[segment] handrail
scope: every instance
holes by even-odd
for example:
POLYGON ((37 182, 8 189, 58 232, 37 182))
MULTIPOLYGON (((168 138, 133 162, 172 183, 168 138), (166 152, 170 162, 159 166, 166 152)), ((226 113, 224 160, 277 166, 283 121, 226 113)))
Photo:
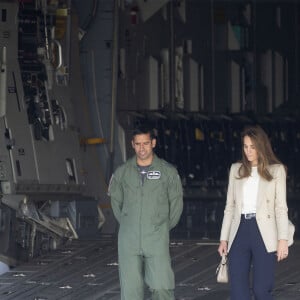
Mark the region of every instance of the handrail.
POLYGON ((56 67, 56 71, 57 70, 61 67, 63 62, 62 59, 62 47, 59 41, 55 39, 54 40, 53 38, 52 43, 56 44, 56 45, 58 49, 58 63, 56 67))

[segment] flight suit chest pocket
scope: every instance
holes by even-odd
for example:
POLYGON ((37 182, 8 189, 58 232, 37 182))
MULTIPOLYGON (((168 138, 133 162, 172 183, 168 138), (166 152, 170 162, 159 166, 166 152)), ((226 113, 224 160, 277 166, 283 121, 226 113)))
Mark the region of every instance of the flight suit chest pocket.
POLYGON ((158 179, 147 179, 147 181, 145 185, 144 186, 145 194, 146 192, 149 196, 151 198, 155 201, 157 201, 157 204, 161 204, 161 202, 164 202, 167 198, 167 187, 166 183, 162 180, 158 179))
POLYGON ((139 198, 139 187, 134 185, 131 185, 127 182, 123 182, 122 186, 123 192, 123 204, 122 213, 125 213, 132 209, 131 208, 135 206, 138 198, 139 198))
POLYGON ((154 211, 153 222, 155 225, 159 225, 163 223, 169 219, 169 203, 167 190, 167 186, 163 181, 157 184, 155 189, 153 189, 154 192, 152 193, 153 197, 152 200, 155 204, 154 211))

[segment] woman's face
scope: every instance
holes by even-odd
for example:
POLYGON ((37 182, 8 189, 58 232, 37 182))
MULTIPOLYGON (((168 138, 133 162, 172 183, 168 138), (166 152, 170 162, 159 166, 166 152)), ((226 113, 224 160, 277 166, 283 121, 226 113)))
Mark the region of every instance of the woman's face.
POLYGON ((250 137, 249 136, 245 136, 243 140, 243 150, 245 154, 245 155, 252 166, 257 166, 258 162, 258 154, 254 144, 252 142, 250 137))

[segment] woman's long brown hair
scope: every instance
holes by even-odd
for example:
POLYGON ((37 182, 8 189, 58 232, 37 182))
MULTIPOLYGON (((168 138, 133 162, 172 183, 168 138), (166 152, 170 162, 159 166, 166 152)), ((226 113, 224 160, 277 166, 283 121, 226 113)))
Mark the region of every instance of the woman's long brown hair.
POLYGON ((244 144, 244 137, 248 136, 255 147, 258 157, 258 164, 257 166, 258 172, 262 177, 268 181, 272 181, 273 177, 268 170, 267 166, 274 164, 282 164, 280 160, 276 156, 273 151, 270 141, 265 131, 259 126, 250 126, 245 128, 241 134, 242 150, 242 164, 238 172, 240 179, 251 176, 251 164, 248 160, 244 152, 243 146, 244 144))

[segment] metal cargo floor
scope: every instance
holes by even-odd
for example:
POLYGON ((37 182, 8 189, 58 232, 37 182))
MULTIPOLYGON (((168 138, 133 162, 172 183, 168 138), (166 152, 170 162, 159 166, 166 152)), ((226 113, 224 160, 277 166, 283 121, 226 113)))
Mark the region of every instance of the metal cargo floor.
MULTIPOLYGON (((0 276, 0 300, 23 300, 27 299, 36 300, 52 300, 56 299, 83 300, 115 300, 120 299, 120 293, 118 277, 117 254, 116 242, 111 238, 106 238, 101 240, 85 241, 74 241, 63 248, 19 266, 0 276)), ((195 300, 199 299, 216 300, 229 300, 229 290, 227 284, 217 284, 215 280, 215 271, 219 258, 217 251, 217 243, 208 241, 183 240, 171 242, 171 251, 173 264, 176 276, 176 300, 195 300)), ((275 300, 300 299, 300 244, 296 242, 290 250, 289 259, 279 264, 276 275, 275 300)), ((150 299, 148 291, 146 291, 145 299, 150 299)))

